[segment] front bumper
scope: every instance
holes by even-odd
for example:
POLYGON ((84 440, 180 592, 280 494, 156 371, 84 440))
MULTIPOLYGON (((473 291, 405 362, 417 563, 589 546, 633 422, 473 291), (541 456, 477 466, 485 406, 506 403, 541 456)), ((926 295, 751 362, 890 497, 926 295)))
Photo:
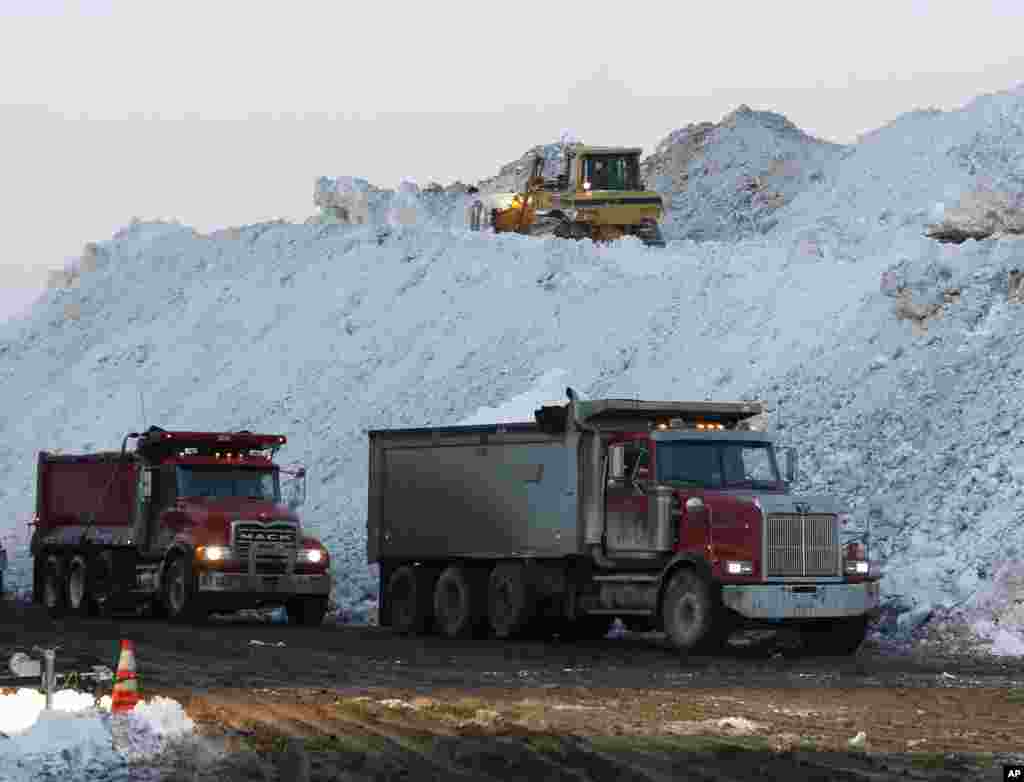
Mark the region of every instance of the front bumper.
POLYGON ((727 607, 748 618, 769 620, 792 619, 817 619, 856 616, 877 613, 880 601, 878 580, 848 584, 840 583, 816 584, 813 592, 796 590, 808 590, 809 584, 798 584, 722 585, 722 600, 727 607))
POLYGON ((267 574, 227 573, 210 571, 200 573, 198 579, 198 589, 200 593, 227 594, 246 594, 278 596, 282 599, 289 596, 328 596, 331 588, 331 573, 315 574, 267 574))

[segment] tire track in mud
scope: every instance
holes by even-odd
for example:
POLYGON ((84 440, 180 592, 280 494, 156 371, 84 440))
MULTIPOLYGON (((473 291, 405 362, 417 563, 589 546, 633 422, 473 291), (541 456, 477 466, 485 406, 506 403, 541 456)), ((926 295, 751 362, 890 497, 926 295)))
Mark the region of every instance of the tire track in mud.
MULTIPOLYGON (((220 619, 198 629, 141 620, 51 620, 31 609, 0 617, 0 656, 59 641, 58 671, 94 664, 113 665, 120 637, 133 638, 143 696, 166 695, 183 703, 203 740, 228 749, 212 779, 223 782, 253 778, 254 768, 279 769, 267 778, 303 782, 284 775, 281 757, 289 738, 307 751, 314 780, 407 778, 424 779, 504 779, 561 780, 744 780, 758 777, 791 780, 993 779, 993 763, 1019 758, 1024 746, 1024 671, 997 661, 899 654, 869 644, 855 659, 799 658, 770 649, 733 652, 718 658, 680 659, 656 639, 633 637, 589 643, 448 641, 437 638, 400 638, 381 628, 324 626, 315 630, 220 619), (866 752, 849 752, 847 741, 862 729, 867 735, 866 752)), ((204 764, 185 757, 176 770, 191 782, 188 769, 204 764)))

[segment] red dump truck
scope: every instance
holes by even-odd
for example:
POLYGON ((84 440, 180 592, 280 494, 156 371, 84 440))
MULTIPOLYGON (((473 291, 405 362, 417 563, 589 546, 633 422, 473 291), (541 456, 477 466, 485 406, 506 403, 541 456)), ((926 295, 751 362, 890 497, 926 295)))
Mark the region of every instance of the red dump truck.
POLYGON ((317 539, 306 535, 295 511, 305 496, 305 470, 294 470, 292 483, 296 490, 288 504, 282 503, 281 468, 273 462, 275 454, 286 442, 285 436, 235 432, 166 431, 155 426, 142 433, 128 433, 118 451, 75 455, 39 453, 35 528, 30 547, 34 559, 33 598, 55 615, 70 613, 86 615, 122 610, 132 611, 148 603, 156 613, 175 621, 199 621, 211 613, 284 604, 292 624, 319 625, 325 615, 331 583, 329 554, 317 539), (128 439, 136 439, 135 451, 126 452, 128 439))
POLYGON ((739 628, 797 626, 809 646, 818 653, 852 654, 858 647, 879 604, 879 572, 868 563, 866 540, 841 541, 846 519, 830 497, 790 495, 796 468, 795 450, 778 454, 766 429, 763 403, 608 400, 581 401, 568 390, 570 402, 542 406, 531 423, 369 431, 368 561, 380 563, 380 623, 403 633, 436 631, 452 638, 490 633, 501 638, 546 631, 579 637, 605 635, 614 616, 637 630, 661 629, 681 651, 714 650, 739 628))

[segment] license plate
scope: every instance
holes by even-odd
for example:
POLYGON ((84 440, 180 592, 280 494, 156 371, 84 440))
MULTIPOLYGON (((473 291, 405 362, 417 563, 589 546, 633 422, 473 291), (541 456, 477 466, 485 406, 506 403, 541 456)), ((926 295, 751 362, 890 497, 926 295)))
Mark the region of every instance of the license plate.
POLYGON ((799 618, 814 618, 817 614, 817 610, 815 607, 807 606, 794 606, 791 610, 792 616, 799 618))

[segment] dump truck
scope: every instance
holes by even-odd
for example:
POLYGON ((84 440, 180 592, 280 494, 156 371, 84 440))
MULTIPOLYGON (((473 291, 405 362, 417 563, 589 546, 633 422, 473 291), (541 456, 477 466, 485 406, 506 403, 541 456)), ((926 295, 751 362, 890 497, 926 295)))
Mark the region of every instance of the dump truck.
POLYGON ((552 633, 578 638, 604 636, 615 616, 637 631, 661 630, 681 652, 714 651, 740 629, 794 627, 817 654, 851 654, 858 648, 879 605, 879 571, 868 562, 868 534, 844 541, 849 523, 835 500, 827 496, 795 496, 789 491, 796 474, 796 450, 775 448, 763 402, 579 400, 568 388, 569 402, 541 406, 532 422, 369 431, 368 562, 379 564, 379 622, 403 634, 436 632, 449 637, 495 636, 499 638, 552 633))
POLYGON ((497 232, 515 232, 531 235, 554 235, 562 238, 612 241, 626 235, 634 235, 650 246, 665 246, 659 224, 663 211, 663 199, 657 192, 649 191, 641 178, 640 148, 587 146, 577 143, 566 145, 561 163, 561 172, 554 177, 544 177, 545 159, 539 155, 535 156, 523 192, 488 195, 490 226, 497 232))
POLYGON ((307 535, 296 511, 305 499, 305 470, 281 468, 273 459, 287 439, 282 435, 229 432, 168 431, 152 426, 144 432, 126 434, 120 450, 76 455, 42 452, 38 455, 36 511, 30 551, 33 557, 33 598, 53 615, 74 614, 85 616, 151 608, 155 614, 176 621, 201 621, 211 613, 284 605, 291 624, 320 625, 326 612, 331 583, 329 553, 317 538, 307 535), (282 498, 282 475, 291 495, 282 498), (134 451, 125 450, 129 439, 136 440, 134 451))

